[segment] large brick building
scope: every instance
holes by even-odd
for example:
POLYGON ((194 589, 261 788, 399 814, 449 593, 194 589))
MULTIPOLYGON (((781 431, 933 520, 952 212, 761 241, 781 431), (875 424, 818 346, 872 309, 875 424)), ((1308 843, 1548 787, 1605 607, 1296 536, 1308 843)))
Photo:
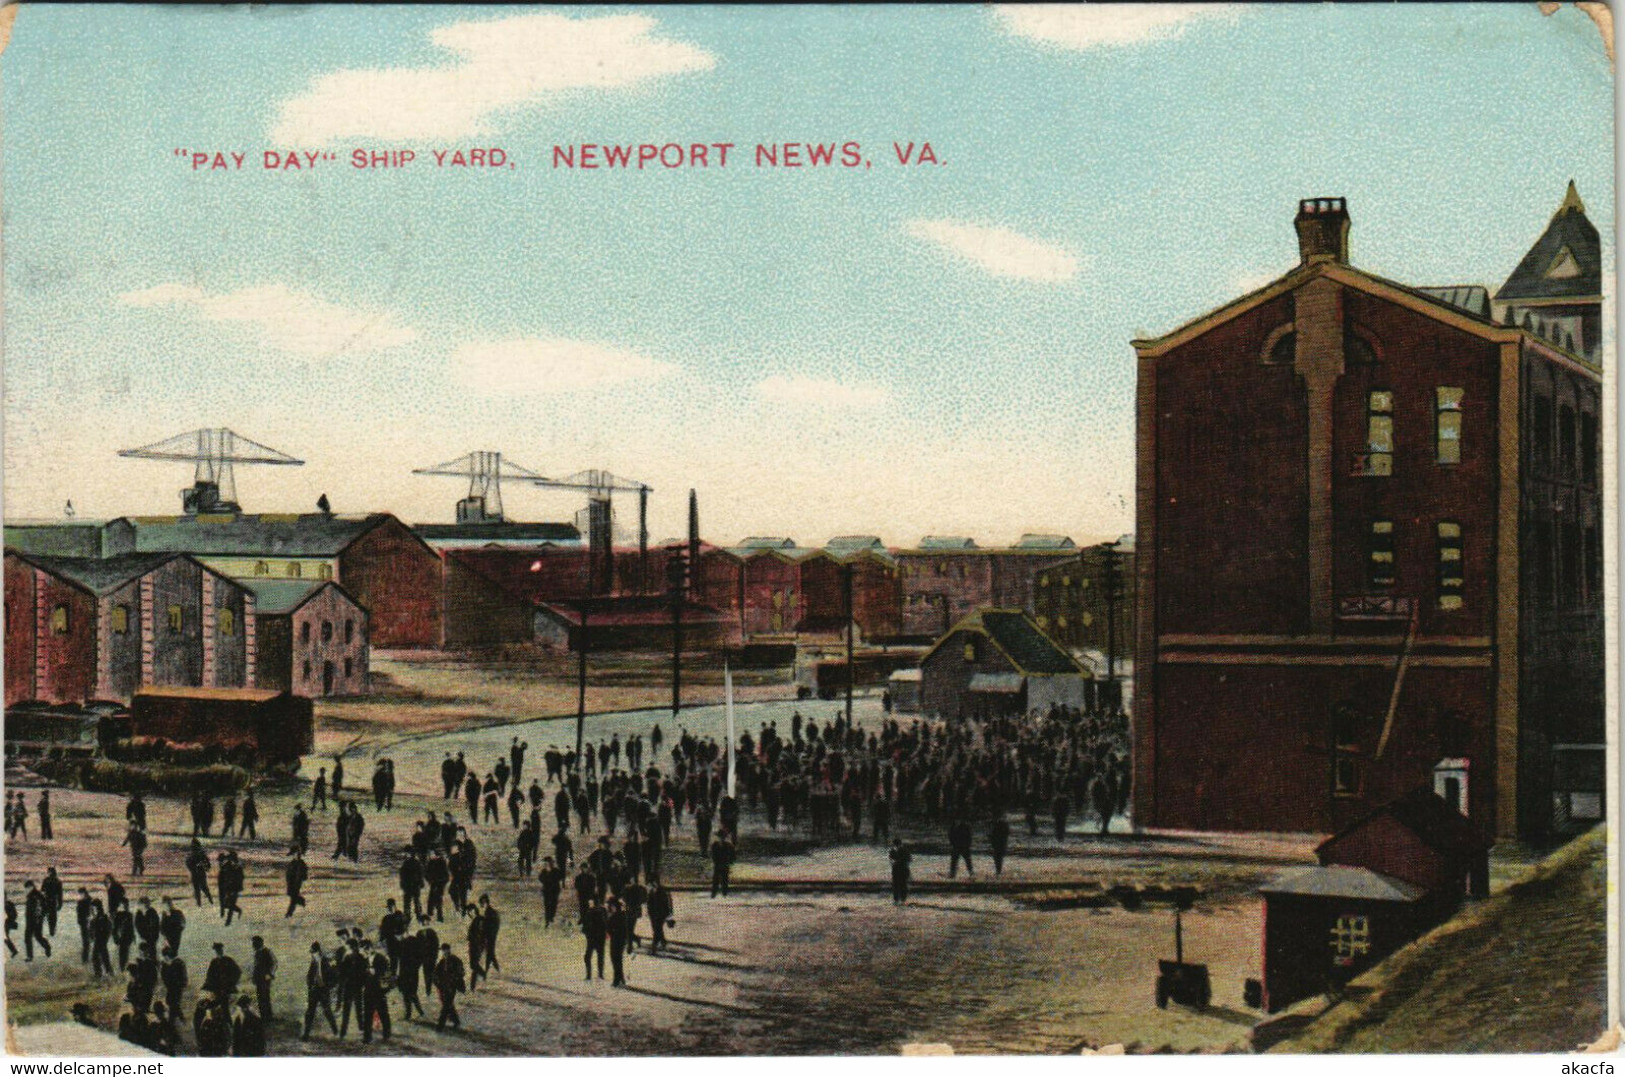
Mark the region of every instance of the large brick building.
POLYGON ((256 655, 253 595, 190 557, 172 554, 124 554, 107 558, 52 558, 7 552, 4 559, 6 704, 22 701, 77 702, 93 699, 129 701, 141 686, 246 687, 255 681, 256 655))
POLYGON ((954 536, 925 536, 915 548, 895 551, 900 593, 901 632, 905 636, 936 639, 949 630, 953 624, 980 609, 992 607, 1034 611, 1038 575, 1044 570, 1077 562, 1077 549, 1071 540, 1058 536, 1029 536, 1029 541, 1011 547, 981 548, 970 538, 954 536))
POLYGON ((221 514, 133 518, 136 549, 143 552, 179 552, 191 554, 225 576, 240 579, 334 580, 370 613, 371 645, 389 648, 435 648, 443 645, 443 568, 440 556, 400 520, 386 512, 357 516, 329 514, 221 514))
MULTIPOLYGON (((1447 791, 1484 835, 1534 835, 1599 816, 1603 740, 1599 349, 1566 324, 1501 324, 1483 287, 1410 288, 1351 267, 1348 258, 1349 217, 1342 199, 1310 199, 1298 209, 1299 265, 1277 280, 1159 338, 1134 342, 1138 356, 1137 569, 1134 725, 1136 821, 1151 827, 1329 832, 1424 783, 1447 791)), ((1595 257, 1574 247, 1596 237, 1576 197, 1566 200, 1548 230, 1570 238, 1539 273, 1567 283, 1572 263, 1589 276, 1571 301, 1601 295, 1595 257)))

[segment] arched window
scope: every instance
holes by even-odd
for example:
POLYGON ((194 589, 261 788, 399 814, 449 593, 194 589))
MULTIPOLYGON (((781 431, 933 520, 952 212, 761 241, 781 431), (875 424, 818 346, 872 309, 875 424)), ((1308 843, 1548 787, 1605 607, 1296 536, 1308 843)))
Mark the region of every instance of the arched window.
POLYGON ((269 574, 269 567, 267 562, 263 561, 257 561, 254 570, 254 575, 259 576, 265 576, 269 574))
POLYGON ((302 574, 302 570, 301 565, 297 562, 290 562, 287 567, 286 574, 288 578, 301 578, 302 574))
POLYGON ((331 641, 333 634, 333 627, 330 621, 323 620, 321 626, 321 638, 323 642, 327 642, 331 641))
POLYGON ((235 635, 235 620, 234 611, 229 608, 221 608, 217 614, 217 622, 219 635, 226 637, 235 635))
POLYGON ((184 608, 178 604, 172 604, 167 608, 168 632, 173 635, 181 633, 184 627, 184 608))
POLYGON ((60 604, 53 607, 50 618, 50 623, 52 634, 57 635, 66 635, 70 632, 69 611, 67 604, 60 604))
POLYGON ((318 568, 318 578, 322 580, 328 580, 332 579, 332 566, 323 562, 318 568))

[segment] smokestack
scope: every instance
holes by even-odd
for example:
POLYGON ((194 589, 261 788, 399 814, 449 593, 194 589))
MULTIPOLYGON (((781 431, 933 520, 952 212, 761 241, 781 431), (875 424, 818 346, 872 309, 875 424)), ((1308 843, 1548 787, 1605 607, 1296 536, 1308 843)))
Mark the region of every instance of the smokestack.
POLYGON ((1294 223, 1299 239, 1301 264, 1306 264, 1330 260, 1342 264, 1348 264, 1348 240, 1350 221, 1344 197, 1320 197, 1301 200, 1294 223))
POLYGON ((697 577, 698 561, 700 550, 700 544, 697 499, 697 492, 691 488, 689 495, 688 544, 688 556, 690 572, 690 587, 692 591, 697 577))

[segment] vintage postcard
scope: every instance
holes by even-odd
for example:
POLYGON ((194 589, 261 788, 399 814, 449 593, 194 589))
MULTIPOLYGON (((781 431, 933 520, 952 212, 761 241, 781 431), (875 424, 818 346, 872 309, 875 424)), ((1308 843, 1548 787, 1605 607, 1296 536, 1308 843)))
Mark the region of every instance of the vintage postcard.
POLYGON ((1611 1049, 1612 624, 1616 611, 1614 34, 1604 4, 487 7, 27 5, 0 7, 4 306, 5 1051, 16 1056, 716 1056, 1574 1052, 1611 1049))

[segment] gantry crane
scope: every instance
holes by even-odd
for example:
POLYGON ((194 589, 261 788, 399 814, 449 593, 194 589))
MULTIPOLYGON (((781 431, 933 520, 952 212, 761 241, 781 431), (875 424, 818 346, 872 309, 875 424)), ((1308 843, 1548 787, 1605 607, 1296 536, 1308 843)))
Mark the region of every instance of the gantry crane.
POLYGON ((505 460, 499 451, 474 451, 454 460, 431 467, 414 469, 413 474, 464 477, 469 479, 469 494, 456 505, 456 519, 458 523, 499 523, 505 520, 501 495, 501 478, 531 481, 545 479, 539 473, 505 460))
POLYGON ((589 592, 595 595, 607 595, 615 590, 615 570, 612 529, 612 498, 615 491, 637 492, 639 500, 639 591, 648 591, 647 554, 648 543, 647 503, 652 487, 639 481, 618 477, 605 470, 589 469, 558 479, 536 478, 529 481, 542 488, 586 491, 588 497, 589 592))
POLYGON ((195 465, 194 485, 181 493, 183 512, 188 515, 203 513, 235 513, 241 511, 236 499, 233 467, 236 463, 300 466, 304 461, 245 438, 226 428, 205 428, 175 436, 149 445, 120 451, 118 456, 131 458, 191 462, 195 465))

